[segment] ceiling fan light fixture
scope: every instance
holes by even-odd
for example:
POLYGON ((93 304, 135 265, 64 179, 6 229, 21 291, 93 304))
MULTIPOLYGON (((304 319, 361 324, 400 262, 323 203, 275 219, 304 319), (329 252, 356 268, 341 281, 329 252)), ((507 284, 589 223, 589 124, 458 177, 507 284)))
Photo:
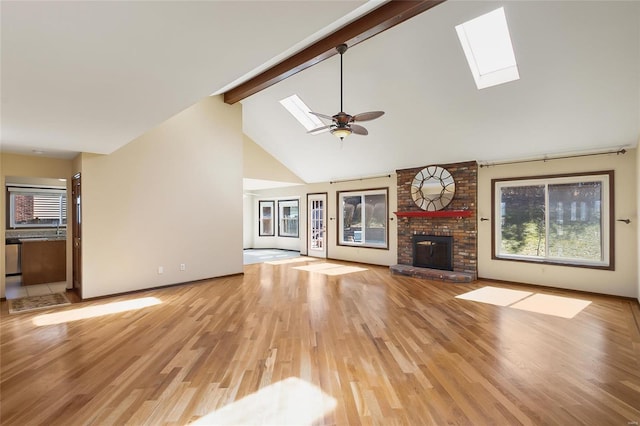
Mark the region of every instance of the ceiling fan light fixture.
POLYGON ((332 129, 331 132, 333 135, 341 139, 342 140, 346 137, 348 137, 352 132, 350 128, 346 127, 337 127, 339 128, 332 129))
POLYGON ((353 122, 368 121, 378 118, 384 114, 384 111, 373 111, 352 115, 345 113, 343 107, 343 55, 349 47, 345 44, 340 44, 335 48, 340 55, 340 112, 332 116, 326 115, 311 111, 307 112, 311 115, 319 117, 332 121, 332 124, 327 125, 310 130, 306 133, 313 134, 319 134, 328 130, 335 136, 342 140, 353 133, 357 135, 368 135, 367 129, 358 124, 352 124, 353 122))

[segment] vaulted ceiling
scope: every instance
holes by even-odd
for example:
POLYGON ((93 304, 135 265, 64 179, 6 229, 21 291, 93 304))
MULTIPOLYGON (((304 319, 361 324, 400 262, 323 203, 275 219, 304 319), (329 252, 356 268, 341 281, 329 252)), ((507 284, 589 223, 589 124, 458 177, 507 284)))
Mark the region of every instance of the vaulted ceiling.
MULTIPOLYGON (((308 183, 385 174, 401 168, 457 161, 476 160, 486 162, 637 146, 640 133, 640 2, 596 2, 498 2, 449 0, 350 48, 344 55, 344 109, 351 114, 373 110, 385 110, 383 118, 365 123, 369 136, 353 135, 341 142, 330 134, 310 135, 278 102, 297 93, 313 111, 333 115, 339 111, 339 56, 334 56, 242 100, 244 133, 308 183), (502 5, 505 9, 521 79, 482 90, 476 88, 453 27, 502 5)), ((209 94, 221 93, 379 6, 381 2, 310 1, 208 2, 2 2, 2 150, 12 152, 46 151, 48 155, 69 156, 78 151, 109 153, 209 94)))

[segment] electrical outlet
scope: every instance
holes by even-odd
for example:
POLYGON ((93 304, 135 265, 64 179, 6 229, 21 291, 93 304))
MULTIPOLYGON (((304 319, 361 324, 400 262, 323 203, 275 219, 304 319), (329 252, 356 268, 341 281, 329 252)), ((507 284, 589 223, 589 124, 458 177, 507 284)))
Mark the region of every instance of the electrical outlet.
POLYGON ((159 266, 158 269, 158 274, 163 274, 164 270, 163 266, 159 266))
POLYGON ((180 271, 185 271, 186 269, 186 264, 182 263, 181 265, 180 263, 180 271))

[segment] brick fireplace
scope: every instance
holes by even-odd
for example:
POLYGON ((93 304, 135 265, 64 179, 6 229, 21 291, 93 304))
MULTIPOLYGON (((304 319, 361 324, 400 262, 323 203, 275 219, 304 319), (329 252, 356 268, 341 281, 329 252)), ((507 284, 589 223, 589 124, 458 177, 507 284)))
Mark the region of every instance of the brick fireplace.
POLYGON ((477 176, 478 166, 475 161, 461 163, 437 164, 449 171, 455 180, 455 194, 451 203, 442 210, 435 212, 426 212, 415 205, 411 195, 411 184, 415 175, 426 166, 397 171, 397 186, 398 264, 391 267, 393 273, 454 282, 470 282, 477 279, 477 176), (444 237, 451 237, 452 267, 448 270, 441 268, 427 268, 414 265, 414 240, 416 236, 431 236, 437 241, 444 237))

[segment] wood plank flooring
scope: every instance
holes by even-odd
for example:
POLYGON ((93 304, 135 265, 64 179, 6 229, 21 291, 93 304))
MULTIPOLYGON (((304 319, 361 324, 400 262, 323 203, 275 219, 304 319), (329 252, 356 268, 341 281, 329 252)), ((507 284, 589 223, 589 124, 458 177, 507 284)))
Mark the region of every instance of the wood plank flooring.
POLYGON ((480 281, 469 284, 452 284, 391 275, 388 268, 331 261, 368 269, 335 277, 293 268, 310 262, 276 265, 258 264, 245 266, 245 274, 128 295, 79 303, 52 311, 8 315, 6 302, 2 302, 0 360, 0 423, 4 425, 184 425, 192 422, 224 424, 453 425, 624 425, 640 423, 640 334, 637 327, 638 304, 633 300, 525 286, 480 281), (486 285, 589 300, 592 304, 570 319, 462 299, 454 297, 486 285), (128 310, 124 304, 157 299, 159 304, 128 310), (85 319, 59 317, 62 313, 96 315, 85 319), (102 311, 111 307, 122 311, 108 314, 102 311))

